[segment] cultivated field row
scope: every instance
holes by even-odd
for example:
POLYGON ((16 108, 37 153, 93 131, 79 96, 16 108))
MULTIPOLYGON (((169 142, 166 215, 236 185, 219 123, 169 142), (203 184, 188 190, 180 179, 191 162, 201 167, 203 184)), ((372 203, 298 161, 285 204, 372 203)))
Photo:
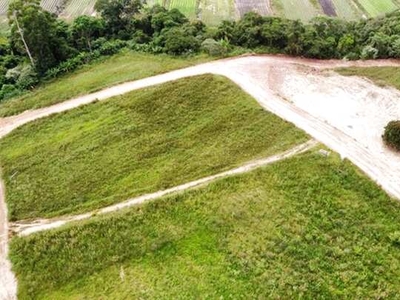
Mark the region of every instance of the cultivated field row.
MULTIPOLYGON (((313 17, 321 15, 336 16, 346 19, 353 19, 369 17, 375 17, 398 9, 400 5, 397 0, 322 0, 315 1, 309 0, 198 0, 150 0, 146 2, 150 5, 158 4, 170 9, 174 8, 178 9, 187 16, 192 19, 202 19, 206 24, 216 25, 223 20, 229 20, 236 19, 251 11, 255 11, 262 15, 274 15, 281 16, 293 19, 309 20, 313 17)), ((83 14, 92 15, 94 12, 94 6, 97 0, 41 0, 42 6, 50 11, 59 14, 62 18, 71 19, 83 14)), ((5 15, 7 11, 9 0, 0 0, 0 15, 5 15)))

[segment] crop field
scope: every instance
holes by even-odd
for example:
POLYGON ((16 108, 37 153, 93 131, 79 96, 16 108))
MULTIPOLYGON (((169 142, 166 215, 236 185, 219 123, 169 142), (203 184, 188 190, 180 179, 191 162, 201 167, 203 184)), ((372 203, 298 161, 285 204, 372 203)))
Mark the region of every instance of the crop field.
POLYGON ((261 109, 253 99, 225 78, 208 75, 178 81, 131 93, 28 124, 18 129, 0 141, 0 157, 11 219, 24 219, 53 216, 90 210, 119 202, 140 195, 168 188, 232 168, 250 160, 271 155, 305 141, 307 136, 292 125, 261 109))
POLYGON ((9 0, 0 0, 0 15, 6 15, 8 7, 9 0))
POLYGON ((255 11, 261 15, 271 15, 272 13, 271 5, 270 0, 235 0, 235 5, 241 17, 246 13, 251 11, 255 11))
MULTIPOLYGON (((400 8, 400 2, 396 0, 290 0, 148 0, 147 5, 159 4, 167 8, 177 8, 185 14, 190 20, 199 19, 210 25, 217 25, 223 20, 232 20, 237 19, 247 12, 251 11, 255 11, 263 15, 275 15, 282 16, 293 19, 299 19, 307 21, 316 16, 323 15, 337 16, 343 18, 351 20, 363 17, 374 17, 394 10, 400 8)), ((51 11, 57 13, 63 18, 70 20, 82 14, 92 15, 94 12, 94 7, 96 0, 42 0, 42 6, 51 11)), ((0 15, 6 15, 9 0, 0 0, 0 15)))
POLYGON ((384 13, 390 12, 394 10, 399 7, 391 0, 358 0, 358 1, 366 11, 367 12, 369 16, 373 17, 381 14, 384 13))
POLYGON ((196 1, 190 0, 170 0, 169 3, 170 3, 169 7, 170 9, 175 8, 179 9, 179 10, 189 18, 192 19, 196 19, 197 5, 196 1))
POLYGON ((66 2, 65 7, 60 16, 67 19, 72 19, 84 14, 88 15, 92 15, 94 12, 94 7, 97 0, 70 0, 66 2))
POLYGON ((347 20, 353 20, 361 18, 365 13, 356 5, 350 1, 348 0, 332 0, 333 3, 336 11, 337 16, 338 16, 347 20))
POLYGON ((233 20, 238 18, 235 9, 234 0, 201 0, 199 4, 199 16, 201 20, 208 24, 213 25, 217 25, 223 20, 233 20))
POLYGON ((210 59, 202 56, 187 58, 176 58, 166 55, 159 55, 141 54, 131 51, 125 51, 121 53, 101 60, 92 64, 84 66, 83 68, 61 77, 57 80, 43 84, 31 92, 27 92, 25 95, 5 101, 0 103, 0 117, 3 117, 17 114, 29 109, 34 109, 44 107, 70 99, 74 97, 92 92, 120 83, 152 76, 158 74, 204 62, 210 59))
POLYGON ((297 1, 289 0, 274 0, 272 3, 273 7, 278 15, 282 15, 288 18, 293 19, 299 19, 303 21, 307 21, 318 14, 322 14, 322 8, 314 4, 309 0, 295 0, 297 1))
POLYGON ((220 180, 207 187, 168 197, 122 212, 23 238, 13 238, 11 245, 11 257, 19 282, 19 299, 195 299, 201 294, 213 299, 249 298, 296 299, 322 299, 345 298, 349 295, 359 299, 396 298, 400 291, 400 271, 398 264, 400 257, 400 204, 391 199, 352 165, 333 154, 327 158, 314 151, 245 174, 220 180))

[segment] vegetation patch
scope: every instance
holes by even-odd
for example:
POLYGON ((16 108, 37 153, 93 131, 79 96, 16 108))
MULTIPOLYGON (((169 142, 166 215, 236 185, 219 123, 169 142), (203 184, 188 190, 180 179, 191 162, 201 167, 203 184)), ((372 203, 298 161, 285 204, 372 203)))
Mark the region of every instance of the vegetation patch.
POLYGON ((11 245, 11 257, 19 282, 19 298, 56 299, 142 298, 149 299, 192 299, 201 295, 214 299, 246 298, 250 295, 255 298, 341 298, 350 295, 356 298, 395 298, 400 292, 399 246, 400 218, 400 206, 350 164, 335 155, 325 157, 315 152, 309 152, 246 174, 221 180, 201 189, 162 199, 122 212, 24 238, 13 238, 11 245))
POLYGON ((385 129, 383 136, 383 139, 386 144, 390 147, 396 149, 394 150, 400 151, 400 121, 392 121, 390 122, 389 122, 385 129))
POLYGON ((3 117, 17 114, 29 109, 35 109, 48 106, 54 104, 70 99, 74 97, 97 91, 104 88, 123 82, 144 78, 177 69, 197 64, 208 59, 202 56, 196 57, 176 58, 165 55, 155 55, 138 53, 131 51, 125 51, 114 56, 86 66, 80 70, 64 76, 59 79, 49 83, 44 84, 33 91, 19 97, 0 103, 0 117, 3 117))
POLYGON ((341 74, 348 76, 355 76, 366 77, 372 80, 377 84, 381 86, 392 86, 400 90, 400 68, 396 67, 378 67, 358 68, 352 67, 354 68, 341 68, 336 70, 341 74))
POLYGON ((0 142, 0 157, 6 189, 10 216, 11 220, 41 217, 48 217, 68 213, 86 211, 112 204, 138 195, 156 191, 226 170, 255 158, 264 157, 289 148, 306 140, 307 136, 292 125, 265 111, 254 100, 225 78, 207 75, 186 79, 134 92, 33 122, 17 129, 0 142))

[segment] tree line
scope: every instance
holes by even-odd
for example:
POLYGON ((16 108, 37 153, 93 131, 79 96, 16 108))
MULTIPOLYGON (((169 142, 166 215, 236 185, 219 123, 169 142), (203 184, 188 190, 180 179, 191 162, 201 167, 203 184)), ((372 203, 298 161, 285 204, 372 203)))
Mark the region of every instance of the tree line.
POLYGON ((260 53, 277 53, 323 59, 337 58, 354 59, 400 58, 400 12, 395 12, 379 18, 354 21, 348 21, 325 17, 318 17, 305 24, 298 20, 292 20, 276 17, 263 17, 251 11, 238 21, 224 21, 216 28, 209 27, 200 21, 190 21, 177 9, 168 10, 158 5, 150 7, 144 6, 142 0, 98 0, 95 7, 98 16, 80 16, 70 24, 40 7, 40 0, 15 0, 10 3, 8 14, 10 29, 7 43, 0 45, 0 100, 9 98, 35 86, 41 81, 72 71, 78 67, 102 56, 115 54, 122 48, 129 48, 138 51, 152 53, 167 53, 173 55, 190 55, 202 51, 214 56, 224 56, 253 51, 260 53))

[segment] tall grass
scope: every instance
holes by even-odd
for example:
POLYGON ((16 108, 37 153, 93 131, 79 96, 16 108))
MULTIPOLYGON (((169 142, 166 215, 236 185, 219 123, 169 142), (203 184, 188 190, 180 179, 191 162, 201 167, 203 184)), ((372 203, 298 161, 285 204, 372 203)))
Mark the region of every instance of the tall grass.
POLYGON ((31 123, 16 130, 0 142, 0 162, 2 166, 11 220, 41 217, 47 217, 90 210, 121 201, 134 196, 167 188, 222 171, 256 158, 264 157, 289 148, 306 140, 307 136, 292 125, 265 111, 254 100, 225 78, 207 75, 181 80, 116 97, 31 123))
POLYGON ((19 299, 191 299, 198 298, 221 299, 292 299, 296 298, 319 299, 351 298, 356 299, 396 298, 400 292, 400 204, 389 197, 348 162, 343 162, 335 155, 326 158, 314 151, 246 174, 221 180, 204 188, 165 198, 122 212, 24 238, 13 238, 11 245, 11 257, 19 282, 19 299))

